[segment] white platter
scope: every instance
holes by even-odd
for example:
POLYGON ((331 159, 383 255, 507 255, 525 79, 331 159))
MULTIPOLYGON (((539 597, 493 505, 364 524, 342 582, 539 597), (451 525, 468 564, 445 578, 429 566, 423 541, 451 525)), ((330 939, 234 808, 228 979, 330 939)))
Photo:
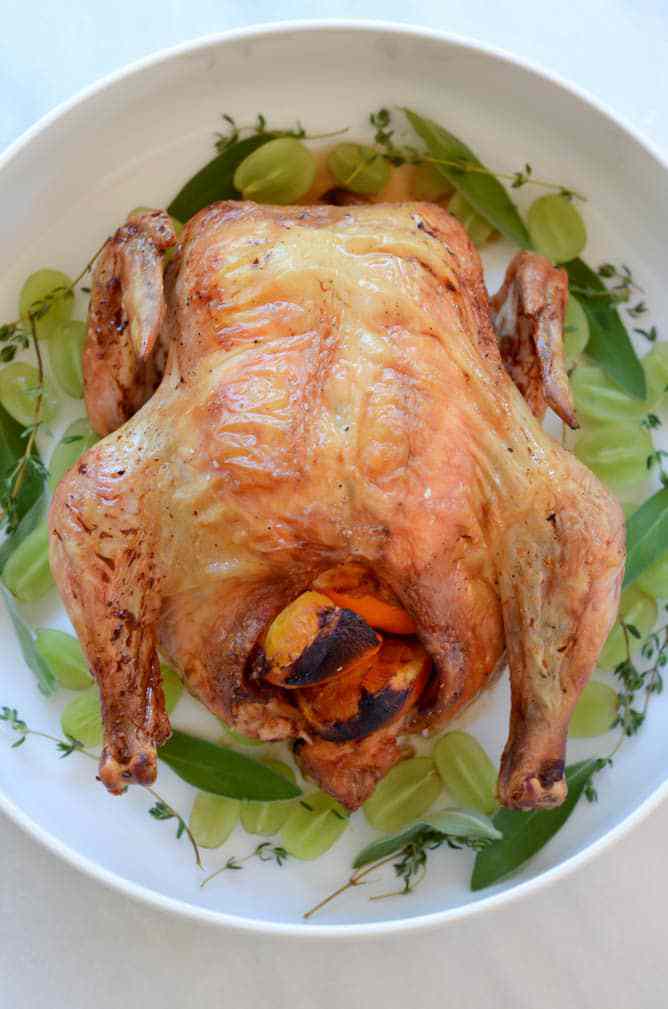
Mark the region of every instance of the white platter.
MULTIPOLYGON (((590 196, 584 212, 591 235, 586 256, 594 265, 605 259, 631 264, 659 326, 668 318, 665 241, 668 230, 668 169, 647 145, 588 97, 509 56, 428 30, 356 22, 273 25, 208 37, 144 60, 110 77, 43 119, 0 159, 0 318, 13 318, 19 284, 31 270, 48 264, 74 274, 132 206, 166 204, 189 176, 213 155, 213 141, 224 111, 249 124, 260 111, 270 123, 291 126, 297 119, 317 133, 348 125, 353 136, 367 136, 367 113, 381 107, 410 106, 436 119, 467 141, 491 167, 513 171, 530 161, 536 175, 560 181, 590 196)), ((75 756, 61 763, 50 745, 34 738, 15 751, 0 729, 0 808, 60 856, 109 885, 171 911, 233 927, 301 937, 329 935, 362 936, 442 924, 520 896, 559 877, 618 837, 665 796, 668 773, 668 705, 659 697, 641 734, 625 746, 613 771, 601 777, 599 804, 582 803, 561 833, 518 875, 488 891, 472 895, 468 888, 471 853, 437 852, 431 860, 427 881, 407 898, 370 903, 363 888, 348 893, 312 924, 302 924, 301 912, 347 878, 352 855, 372 836, 361 815, 330 854, 315 863, 290 862, 282 868, 253 862, 243 872, 229 872, 202 890, 186 843, 174 841, 172 824, 156 822, 147 815, 150 799, 136 787, 122 800, 110 798, 94 779, 89 762, 75 756)), ((0 703, 16 707, 33 727, 56 733, 67 692, 45 702, 20 656, 5 613, 0 614, 0 703)), ((508 691, 504 681, 464 719, 496 759, 507 733, 508 691)), ((215 721, 190 699, 182 699, 174 715, 175 724, 217 737, 215 721)), ((193 792, 163 765, 158 788, 178 808, 188 811, 193 792)), ((206 854, 209 869, 253 849, 253 839, 238 829, 222 850, 206 854)), ((68 626, 54 597, 25 610, 35 626, 68 626)), ((512 249, 499 243, 485 263, 492 290, 512 249)), ((570 745, 569 759, 606 752, 606 738, 570 745)), ((517 202, 525 207, 532 194, 520 189, 517 202)))

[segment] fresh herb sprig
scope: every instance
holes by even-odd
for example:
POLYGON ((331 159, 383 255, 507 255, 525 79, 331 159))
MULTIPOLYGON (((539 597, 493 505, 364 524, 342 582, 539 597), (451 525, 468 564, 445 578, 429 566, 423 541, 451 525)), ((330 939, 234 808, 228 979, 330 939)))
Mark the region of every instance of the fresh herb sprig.
MULTIPOLYGON (((24 744, 30 735, 54 743, 61 759, 68 757, 74 753, 78 753, 97 763, 100 757, 85 748, 81 741, 69 736, 62 738, 31 728, 19 714, 16 708, 3 705, 0 709, 0 722, 4 722, 18 737, 11 745, 14 749, 24 744)), ((148 812, 155 820, 165 820, 176 819, 178 824, 176 836, 178 840, 185 834, 190 842, 198 869, 203 869, 199 847, 185 819, 151 786, 142 786, 155 801, 148 812)))
POLYGON ((217 134, 215 146, 219 154, 223 153, 246 137, 251 136, 270 139, 289 137, 301 140, 311 140, 328 139, 342 135, 349 131, 347 127, 332 131, 320 133, 308 133, 301 123, 297 122, 293 129, 268 129, 267 124, 267 118, 262 114, 257 115, 255 122, 252 126, 238 126, 234 118, 226 113, 221 116, 226 125, 226 132, 217 134))
POLYGON ((615 725, 620 727, 622 731, 621 739, 609 759, 613 758, 625 739, 635 735, 643 725, 652 696, 663 691, 663 671, 668 663, 668 623, 650 633, 644 641, 640 651, 640 656, 650 664, 642 671, 634 662, 632 656, 631 639, 641 640, 641 635, 637 628, 630 624, 622 622, 621 625, 625 639, 626 657, 622 663, 618 664, 614 671, 622 686, 619 692, 619 711, 615 725))
POLYGON ((453 836, 427 825, 412 834, 411 839, 399 849, 358 868, 343 885, 339 887, 304 913, 303 918, 308 920, 341 895, 351 889, 366 883, 368 875, 392 863, 396 877, 402 882, 400 889, 370 896, 369 900, 379 900, 412 892, 425 877, 429 852, 445 846, 455 850, 469 848, 478 851, 491 842, 487 839, 470 837, 453 836))
POLYGON ((0 360, 7 362, 12 360, 18 350, 25 350, 32 346, 38 374, 37 386, 31 391, 34 398, 34 409, 32 421, 24 430, 25 448, 11 469, 0 477, 0 508, 2 512, 1 525, 11 532, 15 529, 20 518, 17 505, 21 490, 30 474, 44 484, 49 473, 35 450, 37 435, 43 425, 44 387, 45 369, 36 327, 38 321, 46 315, 56 302, 72 299, 76 288, 92 268, 103 247, 102 245, 88 261, 70 284, 56 286, 45 296, 30 304, 25 321, 21 318, 0 325, 0 341, 3 345, 0 351, 0 360))
POLYGON ((469 173, 480 174, 507 181, 514 190, 529 184, 556 191, 568 199, 574 198, 585 201, 584 195, 557 183, 534 177, 532 166, 526 163, 521 170, 511 172, 492 170, 476 161, 464 157, 447 159, 435 157, 410 145, 396 144, 394 140, 395 131, 392 127, 391 113, 385 107, 369 115, 369 120, 374 132, 374 141, 379 150, 394 166, 406 164, 441 166, 469 173))
POLYGON ((230 856, 224 864, 200 882, 200 886, 203 887, 226 871, 238 871, 243 869, 245 863, 252 859, 256 858, 263 862, 273 862, 281 868, 289 857, 289 853, 284 847, 275 845, 270 842, 261 842, 253 851, 242 857, 230 856))

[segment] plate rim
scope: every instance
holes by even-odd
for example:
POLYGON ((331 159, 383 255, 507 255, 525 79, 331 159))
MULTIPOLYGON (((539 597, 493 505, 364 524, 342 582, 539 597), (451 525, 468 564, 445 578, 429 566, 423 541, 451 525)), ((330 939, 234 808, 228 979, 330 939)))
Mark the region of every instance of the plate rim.
MULTIPOLYGON (((461 906, 409 917, 376 922, 319 924, 265 921, 197 906, 186 901, 168 896, 107 869, 60 839, 38 823, 0 789, 0 810, 29 836, 77 870, 108 888, 154 908, 205 924, 275 938, 299 939, 344 938, 365 939, 431 930, 510 904, 554 884, 588 863, 615 842, 621 840, 664 801, 668 795, 667 779, 619 823, 581 850, 553 867, 509 888, 461 906)), ((126 78, 183 55, 253 38, 338 29, 361 33, 374 33, 408 37, 439 42, 472 54, 487 56, 537 77, 574 97, 625 133, 668 174, 668 155, 630 122, 584 88, 504 49, 461 34, 408 23, 369 19, 335 19, 303 19, 260 23, 198 36, 176 45, 161 49, 124 65, 75 93, 38 119, 0 154, 0 177, 8 165, 43 132, 79 105, 87 102, 126 78)))

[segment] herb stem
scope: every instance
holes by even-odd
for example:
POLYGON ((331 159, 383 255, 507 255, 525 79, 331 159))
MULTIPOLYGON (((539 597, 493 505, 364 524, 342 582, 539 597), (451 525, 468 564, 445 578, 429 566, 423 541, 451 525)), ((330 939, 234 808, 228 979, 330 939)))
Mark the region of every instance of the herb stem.
POLYGON ((164 799, 152 786, 144 785, 144 789, 174 817, 179 822, 179 832, 184 832, 187 836, 193 850, 197 867, 203 870, 204 867, 201 858, 200 850, 197 842, 192 832, 184 818, 175 810, 173 806, 164 799))
POLYGON ((394 853, 378 861, 351 875, 348 881, 327 896, 317 904, 305 912, 302 917, 307 920, 313 916, 338 897, 351 888, 362 885, 365 877, 372 872, 393 861, 396 857, 396 853, 394 853))
MULTIPOLYGON (((512 182, 516 182, 519 174, 503 171, 494 171, 482 165, 477 165, 468 161, 456 160, 445 160, 426 156, 421 158, 419 162, 449 167, 464 172, 482 174, 512 182)), ((567 192, 571 196, 585 203, 587 198, 577 191, 570 189, 566 190, 564 186, 547 180, 535 178, 531 176, 524 176, 522 184, 533 185, 561 192, 567 192)))
POLYGON ((43 360, 36 332, 35 317, 30 312, 29 317, 31 336, 36 358, 38 373, 38 391, 35 400, 35 407, 32 425, 23 455, 17 466, 10 495, 10 500, 16 500, 25 480, 29 460, 32 454, 36 439, 37 430, 41 424, 42 410, 44 395, 44 371, 43 360))
MULTIPOLYGON (((55 744, 59 751, 61 757, 66 757, 76 752, 97 763, 99 759, 98 755, 87 750, 80 741, 69 737, 64 739, 39 730, 32 729, 20 718, 16 710, 4 706, 0 710, 0 721, 6 722, 20 736, 12 746, 19 747, 29 735, 41 738, 55 744)), ((177 839, 183 832, 187 835, 193 850, 198 868, 203 869, 199 847, 185 819, 153 787, 144 785, 143 789, 152 796, 167 815, 162 815, 160 819, 175 818, 179 825, 177 839)))

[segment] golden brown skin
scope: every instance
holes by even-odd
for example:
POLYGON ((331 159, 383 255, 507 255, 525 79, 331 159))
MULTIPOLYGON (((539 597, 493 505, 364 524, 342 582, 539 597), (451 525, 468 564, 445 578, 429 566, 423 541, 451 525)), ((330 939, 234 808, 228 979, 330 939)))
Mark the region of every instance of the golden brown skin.
MULTIPOLYGON (((513 690, 510 732, 498 784, 502 803, 523 809, 562 802, 564 746, 570 714, 616 614, 624 554, 621 509, 592 474, 544 432, 502 365, 477 252, 457 221, 431 204, 279 208, 222 202, 191 219, 166 274, 162 338, 170 342, 163 382, 143 408, 84 456, 59 485, 50 511, 52 569, 102 692, 105 735, 100 777, 116 793, 129 781, 149 782, 155 774, 155 748, 168 734, 155 647, 159 647, 206 706, 241 732, 265 739, 310 738, 301 716, 282 691, 249 677, 258 642, 272 618, 329 567, 354 560, 366 564, 402 602, 434 662, 436 677, 405 730, 440 729, 489 682, 507 649, 513 690)), ((540 357, 545 398, 568 414, 559 373, 559 273, 536 255, 511 265, 505 301, 519 288, 520 315, 534 321, 520 335, 540 357)), ((337 744, 310 739, 300 750, 301 765, 353 809, 399 756, 395 725, 360 742, 337 744)), ((111 331, 97 333, 93 308, 88 345, 103 348, 96 367, 86 369, 87 401, 102 401, 104 345, 113 361, 111 331)), ((95 426, 104 433, 128 418, 136 407, 122 390, 99 407, 95 426)), ((163 291, 149 254, 133 280, 150 305, 163 291)), ((99 266, 92 303, 110 279, 99 266)), ((151 342, 139 326, 136 347, 151 342)), ((137 398, 151 394, 140 379, 137 398)))
POLYGON ((563 322, 568 296, 568 278, 564 270, 554 268, 545 257, 523 251, 515 257, 508 268, 503 285, 491 301, 495 328, 504 365, 536 417, 542 419, 549 405, 570 428, 578 427, 565 366, 562 339, 563 322))

